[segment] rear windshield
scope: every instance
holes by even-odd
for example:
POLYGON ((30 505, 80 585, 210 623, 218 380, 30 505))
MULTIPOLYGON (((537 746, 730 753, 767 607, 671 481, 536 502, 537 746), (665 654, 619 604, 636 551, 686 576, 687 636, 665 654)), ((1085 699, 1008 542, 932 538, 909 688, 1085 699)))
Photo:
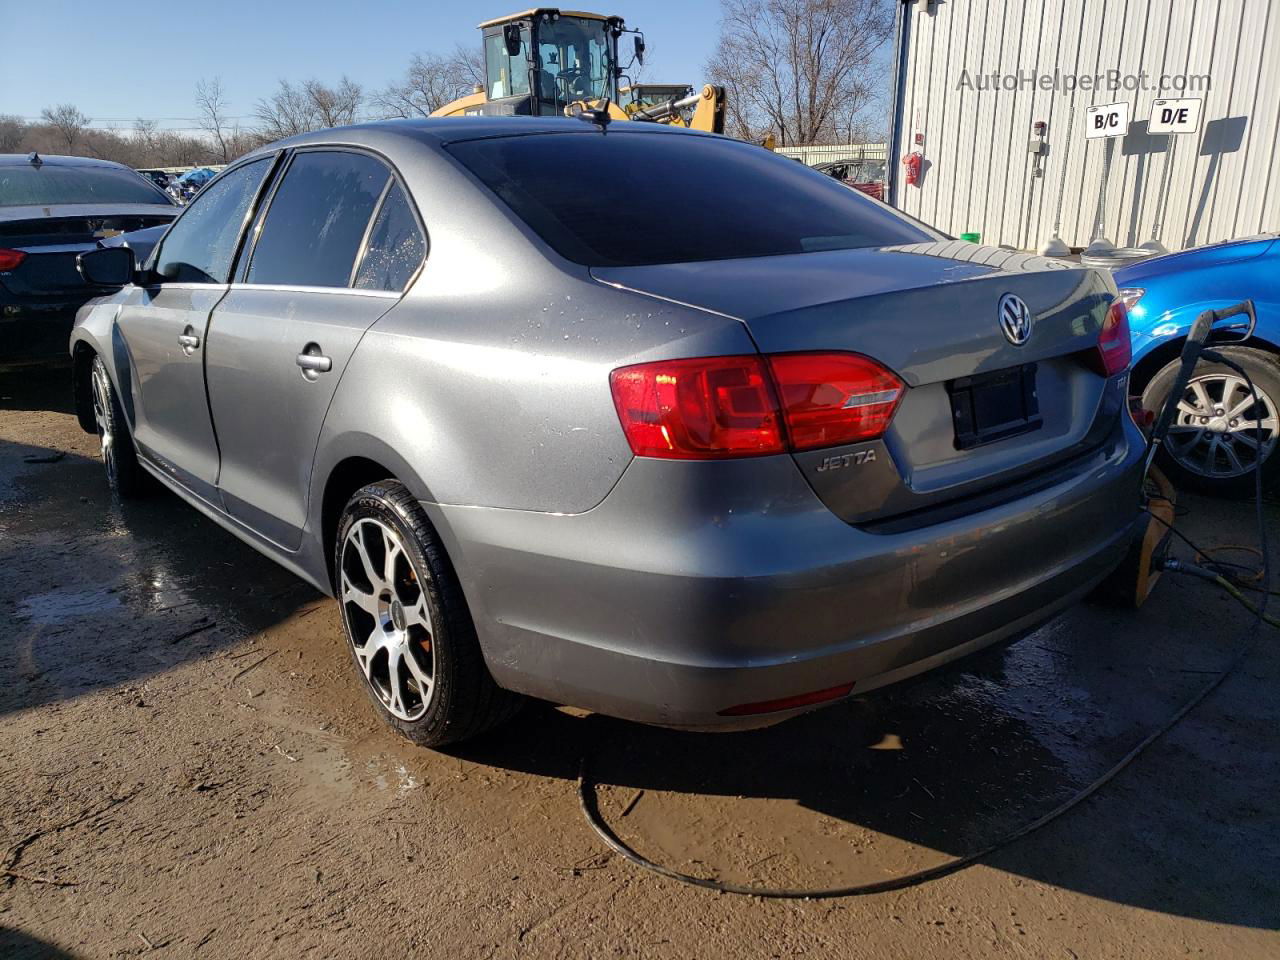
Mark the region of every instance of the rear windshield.
POLYGON ((106 167, 69 167, 46 163, 40 166, 26 165, 0 165, 0 206, 48 205, 94 203, 127 203, 170 204, 169 198, 141 176, 131 170, 106 167))
POLYGON ((451 144, 449 151, 500 197, 527 225, 565 259, 592 266, 626 266, 768 256, 930 241, 942 236, 907 220, 889 208, 809 168, 752 144, 697 135, 625 133, 615 126, 607 133, 548 134, 475 140, 451 144))

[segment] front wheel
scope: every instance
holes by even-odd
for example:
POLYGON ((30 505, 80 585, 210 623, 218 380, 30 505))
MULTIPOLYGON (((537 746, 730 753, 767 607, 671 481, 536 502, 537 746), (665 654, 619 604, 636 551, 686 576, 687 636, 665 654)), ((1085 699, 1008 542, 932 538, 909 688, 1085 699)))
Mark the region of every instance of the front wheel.
MULTIPOLYGON (((1245 369, 1257 392, 1256 401, 1244 378, 1225 365, 1205 361, 1196 367, 1181 399, 1160 455, 1161 466, 1176 484, 1201 492, 1230 497, 1248 496, 1254 489, 1254 469, 1260 465, 1265 486, 1280 480, 1280 460, 1274 455, 1280 431, 1280 366, 1272 354, 1243 347, 1218 347, 1217 351, 1245 369)), ((1176 360, 1158 371, 1142 392, 1142 406, 1159 414, 1169 394, 1181 362, 1176 360)))
POLYGON ((123 499, 137 498, 147 491, 147 478, 138 461, 136 451, 115 389, 110 378, 105 364, 100 356, 94 356, 90 371, 90 384, 94 422, 100 445, 100 449, 109 487, 113 493, 123 499))
POLYGON ((484 662, 473 623, 454 570, 422 508, 402 484, 391 479, 363 487, 350 498, 339 522, 335 554, 335 588, 351 653, 367 692, 384 721, 415 743, 434 747, 471 738, 510 717, 519 706, 520 698, 496 686, 484 662))

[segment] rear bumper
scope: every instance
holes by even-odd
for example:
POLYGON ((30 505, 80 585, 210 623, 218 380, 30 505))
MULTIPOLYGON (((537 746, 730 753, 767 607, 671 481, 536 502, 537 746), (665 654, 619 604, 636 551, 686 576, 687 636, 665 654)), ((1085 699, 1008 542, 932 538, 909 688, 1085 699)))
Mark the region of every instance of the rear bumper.
POLYGON ((71 331, 79 308, 96 294, 89 293, 69 298, 22 298, 0 291, 0 363, 52 359, 65 359, 71 331))
POLYGON ((587 513, 570 516, 423 504, 443 537, 463 583, 490 670, 501 685, 533 696, 649 723, 698 728, 755 725, 799 713, 801 709, 748 718, 721 715, 734 706, 777 700, 852 682, 855 694, 919 673, 1033 627, 1082 597, 1124 557, 1136 524, 1143 441, 1127 416, 1111 438, 1062 480, 1014 501, 916 530, 875 534, 844 523, 816 498, 790 457, 696 464, 636 459, 604 502, 587 513))

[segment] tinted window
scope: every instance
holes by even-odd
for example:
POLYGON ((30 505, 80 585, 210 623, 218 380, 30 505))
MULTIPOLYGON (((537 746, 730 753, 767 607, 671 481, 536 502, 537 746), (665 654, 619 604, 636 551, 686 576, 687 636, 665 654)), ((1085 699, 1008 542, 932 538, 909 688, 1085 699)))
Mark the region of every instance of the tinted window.
POLYGON ((425 240, 401 188, 398 184, 391 188, 375 221, 364 258, 357 273, 355 288, 401 292, 422 262, 425 251, 425 240))
POLYGON ((378 199, 390 175, 383 163, 369 156, 347 152, 300 152, 295 156, 269 206, 246 280, 251 283, 338 287, 349 287, 354 261, 378 199))
POLYGON ((170 199, 134 171, 120 168, 83 166, 69 167, 47 162, 41 165, 0 165, 0 206, 105 203, 171 204, 170 199))
POLYGON ((191 202, 166 235, 161 246, 154 269, 166 280, 193 283, 227 283, 239 235, 259 186, 271 167, 272 158, 262 158, 235 169, 216 180, 191 202))
POLYGON ((811 169, 756 146, 698 135, 625 132, 616 123, 605 136, 593 133, 509 137, 455 143, 448 148, 549 245, 567 259, 589 265, 633 265, 765 256, 928 241, 942 236, 914 225, 890 209, 811 169), (607 191, 591 187, 606 182, 607 191))

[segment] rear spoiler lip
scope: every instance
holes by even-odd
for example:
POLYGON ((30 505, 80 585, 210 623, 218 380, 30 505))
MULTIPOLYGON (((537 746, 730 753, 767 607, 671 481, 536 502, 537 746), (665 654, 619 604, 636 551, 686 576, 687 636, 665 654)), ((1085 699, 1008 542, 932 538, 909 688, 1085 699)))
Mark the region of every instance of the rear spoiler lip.
POLYGON ((97 204, 82 204, 31 205, 13 206, 0 205, 0 226, 19 221, 36 221, 77 217, 103 218, 121 216, 149 216, 168 215, 175 218, 181 210, 177 205, 160 203, 150 204, 137 203, 97 204))

